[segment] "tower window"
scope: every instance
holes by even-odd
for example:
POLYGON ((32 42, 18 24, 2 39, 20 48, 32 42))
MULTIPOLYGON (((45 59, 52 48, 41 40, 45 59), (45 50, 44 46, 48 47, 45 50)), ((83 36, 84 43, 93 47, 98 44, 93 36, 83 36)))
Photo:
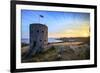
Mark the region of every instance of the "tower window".
POLYGON ((39 30, 36 31, 39 32, 39 30))
POLYGON ((41 39, 40 42, 42 41, 41 39))
POLYGON ((44 33, 44 31, 41 32, 44 33))

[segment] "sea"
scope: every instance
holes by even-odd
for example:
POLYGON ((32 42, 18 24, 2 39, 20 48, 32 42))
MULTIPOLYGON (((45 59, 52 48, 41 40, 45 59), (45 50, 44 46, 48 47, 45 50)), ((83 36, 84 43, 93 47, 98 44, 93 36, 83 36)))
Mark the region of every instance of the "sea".
MULTIPOLYGON (((59 40, 55 38, 48 38, 48 43, 58 42, 62 42, 62 40, 59 40)), ((22 44, 23 43, 25 43, 29 44, 29 39, 23 38, 25 39, 21 39, 22 44)))
POLYGON ((57 38, 48 38, 48 43, 58 42, 62 42, 62 40, 58 40, 57 38))

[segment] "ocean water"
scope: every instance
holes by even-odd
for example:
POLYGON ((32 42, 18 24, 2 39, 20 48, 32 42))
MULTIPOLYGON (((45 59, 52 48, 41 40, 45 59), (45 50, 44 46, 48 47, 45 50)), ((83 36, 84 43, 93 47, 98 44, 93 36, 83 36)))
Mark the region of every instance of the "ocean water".
POLYGON ((48 38, 48 43, 58 42, 62 42, 62 40, 59 40, 55 38, 48 38))
MULTIPOLYGON (((48 38, 48 43, 58 42, 62 42, 62 40, 58 40, 55 38, 48 38)), ((21 42, 24 43, 25 43, 29 44, 29 39, 21 39, 21 42)))
POLYGON ((29 44, 29 39, 21 39, 22 44, 23 43, 25 43, 29 44))

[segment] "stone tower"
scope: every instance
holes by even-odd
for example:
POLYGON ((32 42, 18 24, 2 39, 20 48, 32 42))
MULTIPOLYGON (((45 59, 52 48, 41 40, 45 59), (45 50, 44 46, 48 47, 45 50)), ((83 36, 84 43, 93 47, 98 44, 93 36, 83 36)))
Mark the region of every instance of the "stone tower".
POLYGON ((43 52, 46 47, 47 47, 48 41, 48 27, 45 25, 38 23, 33 23, 35 24, 30 24, 30 49, 32 53, 32 55, 35 55, 37 53, 43 52))

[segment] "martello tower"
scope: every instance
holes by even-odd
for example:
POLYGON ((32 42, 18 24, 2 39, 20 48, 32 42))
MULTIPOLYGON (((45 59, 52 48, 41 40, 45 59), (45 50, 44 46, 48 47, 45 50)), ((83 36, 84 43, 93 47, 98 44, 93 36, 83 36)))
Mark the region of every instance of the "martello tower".
POLYGON ((48 41, 48 27, 46 25, 38 23, 32 23, 34 24, 30 24, 30 49, 32 53, 33 56, 35 54, 41 52, 47 47, 48 41))

